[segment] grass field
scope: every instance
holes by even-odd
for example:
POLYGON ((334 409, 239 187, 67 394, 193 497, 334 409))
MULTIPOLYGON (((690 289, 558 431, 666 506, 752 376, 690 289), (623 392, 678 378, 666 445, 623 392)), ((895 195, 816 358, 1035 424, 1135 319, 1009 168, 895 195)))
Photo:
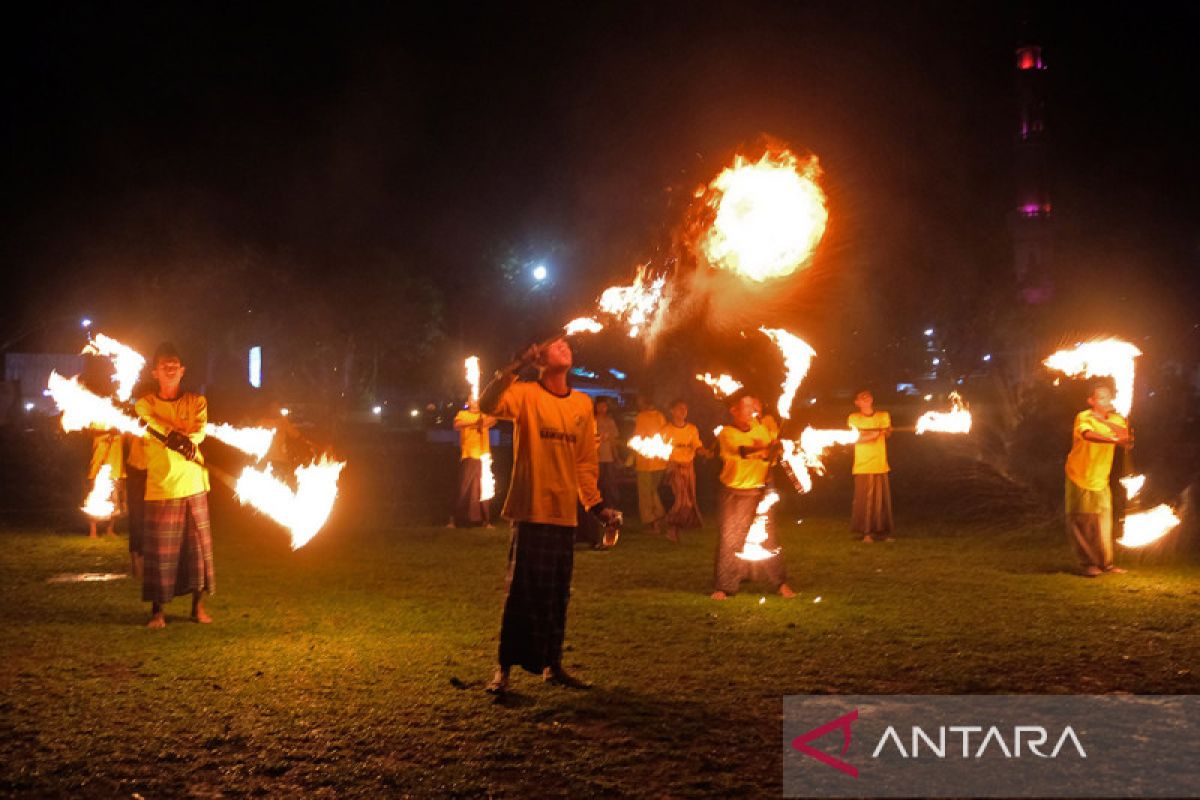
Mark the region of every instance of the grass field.
POLYGON ((74 534, 32 530, 0 531, 0 687, 0 791, 6 794, 165 797, 267 795, 346 796, 779 796, 781 695, 793 693, 1198 693, 1200 684, 1200 567, 1186 564, 1133 564, 1130 573, 1088 581, 1074 576, 1060 528, 1006 529, 908 524, 895 544, 862 545, 849 539, 842 520, 818 519, 783 526, 782 537, 797 599, 786 602, 752 587, 725 603, 709 601, 714 531, 693 532, 680 547, 631 531, 612 553, 578 551, 565 664, 597 685, 586 693, 545 687, 531 675, 514 674, 515 694, 499 705, 481 691, 494 662, 507 542, 504 531, 332 529, 293 554, 273 527, 229 513, 217 515, 215 625, 191 624, 182 597, 167 608, 172 622, 165 631, 147 631, 138 587, 128 578, 105 583, 48 583, 54 574, 125 571, 124 539, 93 542, 74 534))

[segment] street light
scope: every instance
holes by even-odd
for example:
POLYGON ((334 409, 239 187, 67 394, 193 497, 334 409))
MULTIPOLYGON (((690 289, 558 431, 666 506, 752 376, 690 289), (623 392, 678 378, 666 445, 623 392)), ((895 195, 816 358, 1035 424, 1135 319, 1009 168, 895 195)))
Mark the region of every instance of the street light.
POLYGON ((81 319, 80 324, 82 328, 87 329, 92 326, 93 322, 89 317, 85 317, 81 319))
POLYGON ((542 264, 537 264, 532 271, 532 276, 536 282, 543 282, 548 276, 548 270, 546 266, 542 264))

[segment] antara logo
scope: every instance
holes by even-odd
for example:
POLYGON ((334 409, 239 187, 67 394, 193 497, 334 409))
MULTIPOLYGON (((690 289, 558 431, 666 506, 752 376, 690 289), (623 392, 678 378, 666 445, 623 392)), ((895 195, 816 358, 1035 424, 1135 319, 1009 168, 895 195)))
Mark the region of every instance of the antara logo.
POLYGON ((849 763, 809 746, 809 742, 816 740, 835 730, 841 730, 843 735, 841 755, 845 756, 851 744, 852 738, 852 723, 858 719, 858 708, 848 713, 797 737, 791 743, 792 748, 805 755, 815 759, 854 778, 858 778, 858 769, 849 763))

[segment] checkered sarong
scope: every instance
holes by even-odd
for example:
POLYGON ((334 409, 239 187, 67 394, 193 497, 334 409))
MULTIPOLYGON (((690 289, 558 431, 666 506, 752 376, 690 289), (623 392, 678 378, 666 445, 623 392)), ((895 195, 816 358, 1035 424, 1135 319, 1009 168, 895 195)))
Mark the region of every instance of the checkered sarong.
POLYGON ((510 544, 508 575, 508 593, 503 613, 500 637, 499 662, 502 667, 517 665, 537 675, 547 667, 561 667, 562 652, 573 565, 574 528, 518 521, 515 525, 510 544))
POLYGON ((178 596, 198 591, 213 592, 215 587, 211 533, 207 494, 202 492, 188 497, 166 500, 146 500, 144 514, 145 526, 143 600, 163 604, 178 596))

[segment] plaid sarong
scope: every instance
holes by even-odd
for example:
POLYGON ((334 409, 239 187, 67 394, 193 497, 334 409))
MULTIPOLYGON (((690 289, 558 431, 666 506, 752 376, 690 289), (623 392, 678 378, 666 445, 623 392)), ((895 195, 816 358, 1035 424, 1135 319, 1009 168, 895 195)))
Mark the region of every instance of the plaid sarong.
POLYGON ((163 604, 178 596, 198 591, 213 592, 215 588, 212 545, 207 493, 202 492, 188 497, 166 500, 145 500, 145 526, 143 600, 163 604))
POLYGON ((673 497, 673 503, 666 515, 666 522, 669 527, 677 529, 693 529, 702 527, 702 519, 697 505, 694 463, 690 462, 673 462, 668 465, 665 481, 673 497))
POLYGON ((506 599, 500 632, 499 663, 505 669, 515 664, 535 674, 540 674, 547 667, 560 667, 573 566, 574 528, 527 522, 516 522, 510 543, 506 599))
MULTIPOLYGON (((752 579, 764 580, 775 590, 786 581, 786 566, 781 553, 761 561, 751 562, 738 558, 736 554, 741 551, 747 534, 753 522, 758 505, 766 489, 736 489, 721 485, 719 499, 719 537, 716 559, 714 589, 730 595, 735 594, 743 580, 752 579)), ((769 522, 767 526, 767 539, 762 543, 765 549, 773 550, 778 548, 774 533, 774 526, 769 522)))
POLYGON ((894 529, 889 473, 877 474, 854 474, 854 496, 852 505, 851 524, 851 531, 865 535, 889 535, 894 529))

